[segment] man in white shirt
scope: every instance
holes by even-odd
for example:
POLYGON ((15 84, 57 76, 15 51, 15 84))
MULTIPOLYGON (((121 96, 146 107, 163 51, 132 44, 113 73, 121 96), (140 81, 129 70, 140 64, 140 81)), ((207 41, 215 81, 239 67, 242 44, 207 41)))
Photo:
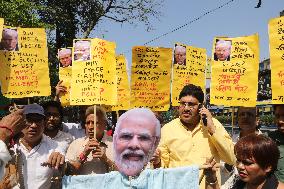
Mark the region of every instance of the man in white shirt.
POLYGON ((18 154, 19 159, 17 163, 18 164, 19 184, 24 186, 27 189, 45 189, 50 188, 51 184, 51 178, 55 170, 57 170, 64 162, 64 157, 62 152, 57 142, 54 141, 48 137, 43 134, 44 130, 45 117, 43 108, 37 104, 32 104, 24 106, 24 114, 26 117, 26 127, 23 131, 24 136, 20 139, 19 143, 16 147, 16 154, 18 154))
POLYGON ((45 115, 46 119, 45 120, 45 125, 44 134, 48 136, 55 141, 57 141, 61 148, 65 154, 70 144, 73 140, 73 138, 70 133, 63 132, 61 131, 62 125, 63 109, 60 103, 55 101, 48 101, 43 104, 44 112, 45 110, 45 115))

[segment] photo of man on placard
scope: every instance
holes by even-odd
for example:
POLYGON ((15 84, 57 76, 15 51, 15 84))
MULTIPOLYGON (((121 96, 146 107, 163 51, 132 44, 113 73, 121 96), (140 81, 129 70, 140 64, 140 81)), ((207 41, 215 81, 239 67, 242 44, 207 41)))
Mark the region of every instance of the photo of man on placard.
POLYGON ((79 61, 83 61, 90 60, 91 41, 89 40, 79 40, 74 43, 74 60, 79 61))
POLYGON ((214 59, 216 61, 230 61, 230 57, 231 51, 232 41, 230 40, 221 40, 217 39, 216 42, 215 46, 214 59))
POLYGON ((2 34, 2 38, 0 44, 0 50, 13 51, 17 51, 19 50, 18 43, 18 33, 16 29, 14 29, 4 28, 2 34))
POLYGON ((59 57, 60 67, 66 68, 64 67, 72 66, 72 50, 69 48, 62 48, 58 50, 58 59, 59 57))
POLYGON ((185 46, 177 45, 176 43, 174 51, 174 64, 186 66, 186 48, 185 46))

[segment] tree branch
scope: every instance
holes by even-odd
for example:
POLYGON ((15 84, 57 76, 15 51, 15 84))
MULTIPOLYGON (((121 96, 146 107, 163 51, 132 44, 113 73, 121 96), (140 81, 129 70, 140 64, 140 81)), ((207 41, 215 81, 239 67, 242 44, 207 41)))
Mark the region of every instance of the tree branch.
POLYGON ((102 17, 105 17, 113 20, 117 22, 122 22, 120 23, 127 21, 126 17, 125 19, 120 19, 109 16, 105 15, 102 17))

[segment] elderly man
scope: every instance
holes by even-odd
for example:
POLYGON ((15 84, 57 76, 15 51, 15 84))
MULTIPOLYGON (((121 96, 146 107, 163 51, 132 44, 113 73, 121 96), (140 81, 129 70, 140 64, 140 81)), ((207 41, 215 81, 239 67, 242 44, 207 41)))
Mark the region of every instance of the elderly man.
POLYGON ((55 170, 57 170, 64 162, 64 157, 59 148, 57 150, 58 144, 43 134, 44 128, 44 123, 45 117, 43 108, 37 104, 32 104, 24 106, 24 114, 26 118, 25 125, 26 123, 26 127, 23 131, 23 137, 19 140, 19 144, 15 146, 15 152, 17 159, 15 157, 16 165, 20 165, 17 168, 18 176, 19 180, 17 181, 20 188, 33 189, 41 189, 50 188, 51 184, 51 178, 55 170))
POLYGON ((0 45, 0 50, 16 51, 20 50, 18 48, 18 34, 16 30, 12 29, 9 29, 7 28, 3 30, 2 35, 2 39, 0 45))
POLYGON ((90 40, 78 40, 80 41, 76 41, 74 45, 74 60, 79 61, 83 61, 90 60, 90 52, 91 44, 90 40))
POLYGON ((198 167, 188 167, 172 169, 145 169, 146 166, 154 152, 160 140, 160 124, 152 111, 145 108, 134 108, 123 114, 118 120, 114 136, 114 152, 115 164, 118 170, 103 175, 99 174, 94 176, 84 175, 85 176, 68 177, 63 180, 63 189, 72 188, 82 188, 86 189, 94 186, 98 189, 110 189, 117 188, 124 189, 128 188, 151 189, 171 189, 178 186, 181 189, 189 188, 194 189, 198 189, 198 167))
POLYGON ((112 137, 108 136, 105 131, 107 123, 107 119, 105 110, 101 106, 96 106, 96 116, 94 113, 94 106, 91 106, 86 109, 85 120, 86 133, 86 137, 77 139, 71 143, 67 151, 66 158, 71 166, 70 173, 75 174, 84 175, 97 173, 101 174, 106 173, 114 169, 114 165, 112 159, 112 137), (94 129, 96 129, 96 138, 94 138, 94 129), (96 117, 96 125, 94 122, 95 115, 96 117))
POLYGON ((275 174, 277 177, 279 181, 284 182, 284 104, 276 104, 278 105, 274 105, 274 110, 275 122, 276 126, 277 124, 278 130, 268 133, 269 137, 271 137, 276 143, 277 144, 280 151, 280 158, 278 162, 278 166, 276 171, 275 174))
POLYGON ((214 58, 215 61, 230 61, 231 45, 231 41, 222 40, 218 40, 215 45, 215 49, 214 58))
MULTIPOLYGON (((218 163, 221 159, 222 160, 230 164, 235 164, 235 158, 233 150, 234 145, 229 135, 219 121, 213 118, 209 110, 201 106, 204 100, 204 93, 200 87, 191 84, 185 86, 180 93, 179 97, 180 103, 178 111, 179 111, 179 117, 164 125, 161 132, 161 139, 157 153, 161 155, 154 159, 155 167, 161 166, 165 168, 188 166, 194 164, 201 165, 205 162, 207 158, 214 157, 218 163), (205 119, 201 119, 202 117, 206 118, 206 123, 204 123, 205 119)), ((205 182, 201 183, 200 188, 205 188, 205 182)))
POLYGON ((186 47, 178 45, 175 47, 174 54, 174 64, 180 65, 184 65, 185 67, 186 63, 186 47))
POLYGON ((72 66, 72 53, 71 49, 62 48, 62 50, 61 48, 58 52, 58 55, 60 63, 60 66, 64 68, 65 67, 72 66))

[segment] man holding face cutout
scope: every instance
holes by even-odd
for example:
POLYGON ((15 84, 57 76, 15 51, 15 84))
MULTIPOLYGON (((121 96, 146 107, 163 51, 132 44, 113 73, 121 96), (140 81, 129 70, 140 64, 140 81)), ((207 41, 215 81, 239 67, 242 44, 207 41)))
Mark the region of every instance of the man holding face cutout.
POLYGON ((160 123, 152 111, 146 108, 134 108, 123 114, 118 120, 113 138, 114 154, 115 165, 118 171, 114 171, 106 174, 86 175, 82 175, 74 177, 65 177, 63 181, 63 189, 69 189, 73 188, 80 189, 85 189, 94 187, 97 189, 109 189, 118 188, 122 189, 126 188, 153 189, 168 189, 176 187, 178 185, 180 189, 190 188, 193 189, 198 189, 198 166, 187 167, 171 169, 145 169, 156 149, 160 140, 160 123))

